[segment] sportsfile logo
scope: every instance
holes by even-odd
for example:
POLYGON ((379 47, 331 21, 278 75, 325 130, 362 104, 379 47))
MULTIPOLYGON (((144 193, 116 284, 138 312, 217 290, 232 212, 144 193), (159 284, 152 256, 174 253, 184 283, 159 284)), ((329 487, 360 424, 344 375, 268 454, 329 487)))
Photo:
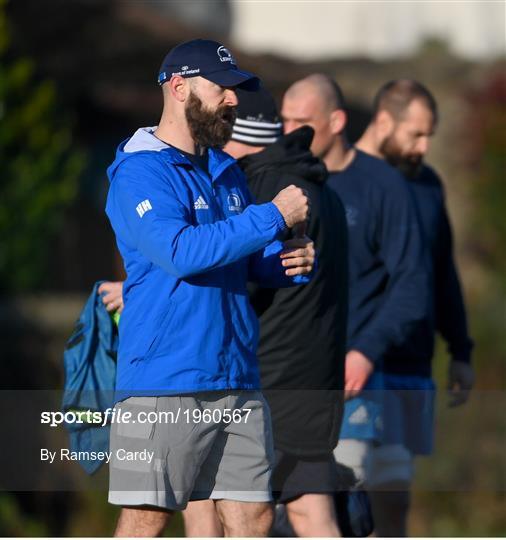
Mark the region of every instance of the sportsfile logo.
POLYGON ((147 199, 137 205, 136 210, 140 218, 142 218, 145 213, 150 210, 152 210, 151 202, 147 199))
POLYGON ((194 203, 194 209, 197 210, 208 209, 209 207, 208 205, 202 196, 200 195, 194 203))

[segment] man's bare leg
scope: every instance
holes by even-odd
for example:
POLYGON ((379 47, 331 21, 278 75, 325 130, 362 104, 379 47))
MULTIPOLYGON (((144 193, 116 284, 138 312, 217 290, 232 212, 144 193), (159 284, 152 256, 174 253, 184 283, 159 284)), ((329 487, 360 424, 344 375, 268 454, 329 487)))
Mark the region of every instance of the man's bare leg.
POLYGON ((302 537, 341 537, 338 529, 333 499, 329 494, 305 494, 292 501, 289 501, 286 505, 287 514, 297 536, 302 537))
POLYGON ((186 537, 224 537, 224 532, 223 527, 216 510, 214 500, 203 500, 201 501, 193 501, 188 504, 186 509, 182 513, 184 521, 186 537))
POLYGON ((271 527, 273 519, 273 504, 266 502, 244 502, 225 500, 216 500, 216 509, 220 520, 223 525, 224 531, 226 537, 266 537, 271 527))
POLYGON ((114 535, 116 537, 154 537, 161 536, 173 513, 169 511, 153 508, 141 508, 123 507, 118 521, 114 535))

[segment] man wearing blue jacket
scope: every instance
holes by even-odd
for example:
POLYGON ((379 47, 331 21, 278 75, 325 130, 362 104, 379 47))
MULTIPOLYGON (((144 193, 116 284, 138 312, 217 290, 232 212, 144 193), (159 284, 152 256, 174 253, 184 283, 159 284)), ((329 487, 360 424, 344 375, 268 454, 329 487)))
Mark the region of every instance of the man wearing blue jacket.
POLYGON ((284 247, 275 239, 282 231, 306 220, 310 203, 301 189, 289 185, 270 202, 252 206, 245 179, 234 160, 219 149, 230 138, 237 102, 234 87, 254 87, 258 82, 254 76, 237 68, 234 58, 225 46, 210 40, 193 40, 173 48, 163 61, 158 80, 163 89, 164 107, 158 127, 140 129, 119 147, 116 159, 107 171, 111 182, 106 207, 128 275, 123 290, 124 306, 121 318, 115 405, 133 420, 112 424, 109 502, 123 506, 115 535, 120 536, 159 536, 173 511, 183 509, 190 499, 213 499, 227 536, 266 536, 272 517, 269 483, 272 464, 272 438, 269 413, 259 389, 260 385, 256 354, 258 323, 249 303, 246 285, 248 278, 272 287, 289 286, 299 275, 311 273, 315 253, 309 238, 299 239, 284 247), (126 452, 139 458, 129 461, 122 458, 126 452))
POLYGON ((417 81, 400 79, 388 82, 379 91, 374 100, 372 121, 356 146, 363 151, 385 160, 402 172, 406 183, 413 192, 430 258, 432 280, 430 324, 423 325, 412 338, 404 356, 389 357, 384 366, 384 384, 387 391, 384 416, 385 430, 384 443, 376 454, 378 458, 373 467, 381 472, 381 479, 371 497, 377 534, 381 536, 405 536, 414 458, 415 454, 430 454, 432 450, 433 426, 433 390, 431 362, 433 354, 435 331, 439 332, 448 345, 448 351, 451 359, 448 372, 448 389, 451 395, 450 406, 460 405, 467 400, 474 378, 471 362, 472 341, 469 336, 463 296, 453 255, 452 234, 446 206, 443 185, 437 173, 423 162, 438 121, 437 103, 429 90, 417 81), (394 456, 399 456, 396 460, 380 459, 394 456))
POLYGON ((384 365, 394 358, 404 359, 406 364, 411 361, 408 353, 413 334, 421 326, 428 323, 429 269, 420 227, 412 195, 401 174, 388 164, 349 145, 345 135, 346 115, 343 95, 336 82, 324 74, 315 74, 293 84, 283 98, 282 113, 286 132, 290 132, 304 124, 310 125, 316 131, 311 150, 324 161, 329 171, 328 185, 336 191, 345 207, 349 238, 349 308, 347 350, 345 365, 345 394, 347 398, 340 440, 335 452, 336 460, 352 468, 357 477, 367 487, 372 480, 368 465, 377 445, 383 439, 382 396, 384 365))

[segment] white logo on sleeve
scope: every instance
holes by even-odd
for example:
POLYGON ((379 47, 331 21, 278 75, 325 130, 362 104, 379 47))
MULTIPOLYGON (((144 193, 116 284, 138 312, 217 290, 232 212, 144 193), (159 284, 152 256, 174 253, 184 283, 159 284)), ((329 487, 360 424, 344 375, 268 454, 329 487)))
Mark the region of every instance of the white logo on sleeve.
POLYGON ((141 219, 145 213, 150 210, 152 210, 151 202, 147 199, 137 205, 136 210, 139 215, 141 219))
POLYGON ((194 209, 196 210, 209 209, 209 207, 208 205, 202 196, 200 195, 194 203, 194 209))
POLYGON ((369 422, 369 417, 368 412, 365 406, 361 405, 351 414, 348 420, 349 424, 365 424, 369 422))

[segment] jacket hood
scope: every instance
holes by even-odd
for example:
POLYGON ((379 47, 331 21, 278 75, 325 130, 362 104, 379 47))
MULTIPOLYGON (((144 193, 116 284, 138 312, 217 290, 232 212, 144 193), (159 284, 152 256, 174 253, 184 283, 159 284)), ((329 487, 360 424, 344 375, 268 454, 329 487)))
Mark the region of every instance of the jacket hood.
POLYGON ((132 154, 140 152, 158 152, 162 150, 170 148, 170 146, 156 137, 153 133, 156 129, 156 125, 155 127, 148 127, 140 128, 135 132, 133 136, 121 142, 117 149, 115 159, 107 170, 109 181, 112 181, 117 169, 122 162, 129 158, 132 154))
MULTIPOLYGON (((191 165, 191 163, 180 151, 156 137, 154 133, 158 126, 140 128, 129 138, 125 140, 118 146, 115 159, 111 165, 107 168, 107 173, 110 183, 113 180, 118 168, 124 161, 132 156, 141 153, 153 154, 164 151, 164 157, 168 162, 178 165, 191 165)), ((219 149, 208 148, 209 160, 209 168, 210 174, 213 179, 223 172, 223 170, 235 162, 233 158, 219 149)))
POLYGON ((323 162, 312 155, 309 149, 314 135, 314 130, 308 126, 304 126, 282 137, 259 153, 246 156, 238 161, 247 177, 266 172, 271 169, 282 167, 284 172, 300 175, 309 181, 317 183, 325 183, 328 173, 323 162))

